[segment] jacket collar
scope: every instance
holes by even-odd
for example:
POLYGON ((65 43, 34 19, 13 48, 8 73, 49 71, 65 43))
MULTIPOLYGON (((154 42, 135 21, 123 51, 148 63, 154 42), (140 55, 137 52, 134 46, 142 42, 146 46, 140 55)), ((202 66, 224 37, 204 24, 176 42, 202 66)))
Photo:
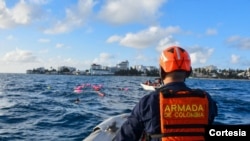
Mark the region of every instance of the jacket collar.
POLYGON ((165 88, 175 90, 187 90, 191 88, 188 88, 184 82, 170 82, 172 83, 168 83, 162 86, 160 89, 164 89, 165 88))

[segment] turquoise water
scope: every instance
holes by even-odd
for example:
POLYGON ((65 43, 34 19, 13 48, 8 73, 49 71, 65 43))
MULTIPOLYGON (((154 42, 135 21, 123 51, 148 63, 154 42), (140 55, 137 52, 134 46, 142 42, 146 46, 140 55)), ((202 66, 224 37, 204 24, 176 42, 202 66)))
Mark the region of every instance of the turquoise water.
MULTIPOLYGON (((129 113, 140 98, 149 92, 142 89, 139 83, 150 79, 150 77, 108 76, 85 76, 63 75, 46 75, 24 74, 0 74, 0 140, 6 141, 35 140, 40 140, 53 141, 57 140, 64 141, 80 141, 86 137, 91 131, 93 127, 108 117, 124 113, 129 113), (74 87, 87 83, 92 84, 99 84, 103 86, 101 91, 106 96, 100 96, 89 88, 84 89, 82 93, 74 93, 74 87), (79 103, 74 103, 77 98, 81 99, 79 103)), ((250 92, 249 88, 250 84, 250 80, 227 80, 205 79, 195 79, 191 78, 186 80, 188 86, 195 88, 202 88, 209 92, 218 103, 219 113, 215 120, 217 124, 250 124, 250 92)))

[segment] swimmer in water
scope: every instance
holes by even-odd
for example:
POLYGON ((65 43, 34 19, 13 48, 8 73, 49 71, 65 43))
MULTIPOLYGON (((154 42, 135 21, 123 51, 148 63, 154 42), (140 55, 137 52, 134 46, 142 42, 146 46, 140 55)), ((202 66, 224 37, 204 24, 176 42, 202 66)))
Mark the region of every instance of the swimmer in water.
POLYGON ((75 101, 75 103, 79 103, 80 101, 80 99, 78 97, 75 101))

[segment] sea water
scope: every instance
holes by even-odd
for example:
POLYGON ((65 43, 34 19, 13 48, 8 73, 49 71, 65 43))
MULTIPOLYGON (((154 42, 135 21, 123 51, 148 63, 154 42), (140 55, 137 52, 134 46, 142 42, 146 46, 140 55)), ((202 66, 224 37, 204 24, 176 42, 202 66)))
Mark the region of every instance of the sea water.
MULTIPOLYGON (((151 77, 131 76, 99 76, 53 75, 31 74, 0 74, 0 140, 3 141, 53 141, 80 141, 90 134, 92 128, 108 117, 124 113, 130 113, 135 104, 139 101, 140 98, 149 93, 141 88, 140 83, 150 79, 155 79, 151 77), (82 92, 78 93, 74 92, 74 88, 80 85, 85 85, 87 84, 95 84, 102 85, 101 92, 104 96, 97 93, 90 88, 85 88, 82 92), (81 101, 75 102, 76 98, 81 101)), ((230 124, 234 125, 241 124, 250 124, 250 92, 249 88, 250 84, 250 80, 232 80, 210 79, 198 79, 190 78, 186 80, 187 85, 192 88, 201 88, 209 92, 214 99, 218 104, 218 115, 215 120, 215 123, 222 124, 230 124)))

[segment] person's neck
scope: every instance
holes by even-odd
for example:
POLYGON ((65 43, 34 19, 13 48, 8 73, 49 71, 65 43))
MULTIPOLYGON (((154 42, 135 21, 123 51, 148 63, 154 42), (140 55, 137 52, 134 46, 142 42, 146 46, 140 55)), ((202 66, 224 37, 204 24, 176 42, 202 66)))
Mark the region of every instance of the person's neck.
POLYGON ((182 79, 175 79, 168 77, 166 77, 163 81, 164 84, 166 84, 174 82, 184 82, 184 80, 182 79))

